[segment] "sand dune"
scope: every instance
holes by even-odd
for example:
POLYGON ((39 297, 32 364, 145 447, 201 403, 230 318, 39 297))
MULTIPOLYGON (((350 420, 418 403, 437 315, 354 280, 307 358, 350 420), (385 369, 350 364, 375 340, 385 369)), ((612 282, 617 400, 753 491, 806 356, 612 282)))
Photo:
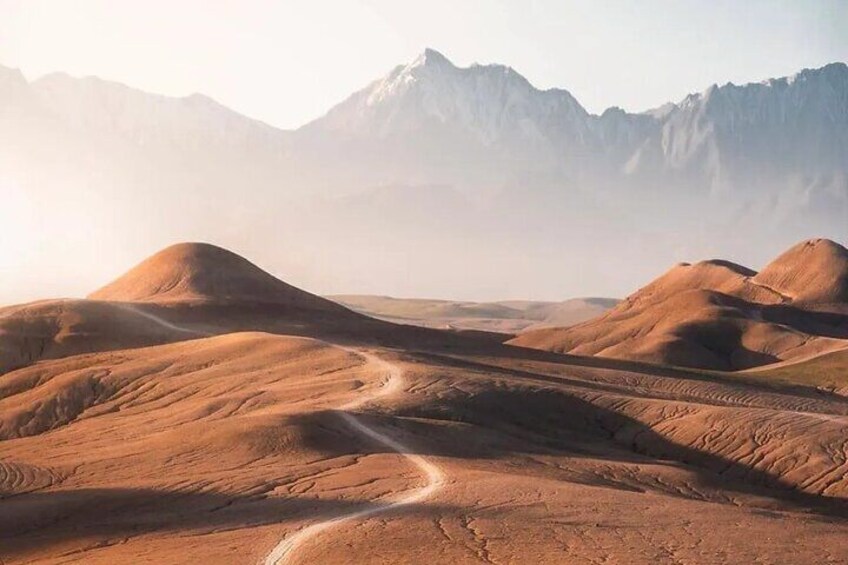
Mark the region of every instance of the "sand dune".
MULTIPOLYGON (((596 357, 565 356, 452 333, 373 320, 334 306, 267 302, 281 286, 251 274, 244 296, 215 260, 196 262, 191 252, 170 263, 162 278, 132 277, 133 284, 113 285, 116 301, 47 302, 8 309, 4 339, 29 330, 18 324, 42 311, 42 324, 65 320, 44 355, 0 376, 0 555, 5 563, 260 563, 406 563, 619 562, 640 563, 798 562, 837 562, 848 553, 848 488, 844 433, 848 412, 846 397, 790 380, 690 371, 596 357), (68 321, 82 311, 91 318, 68 321)), ((745 298, 696 288, 688 291, 706 312, 738 308, 745 298)), ((223 254, 223 265, 245 265, 223 254)))
POLYGON ((727 370, 743 369, 796 358, 802 358, 844 347, 848 338, 848 250, 829 240, 810 240, 797 245, 768 265, 759 273, 725 261, 711 261, 676 266, 602 316, 571 328, 543 330, 523 334, 509 343, 555 351, 693 367, 727 370))

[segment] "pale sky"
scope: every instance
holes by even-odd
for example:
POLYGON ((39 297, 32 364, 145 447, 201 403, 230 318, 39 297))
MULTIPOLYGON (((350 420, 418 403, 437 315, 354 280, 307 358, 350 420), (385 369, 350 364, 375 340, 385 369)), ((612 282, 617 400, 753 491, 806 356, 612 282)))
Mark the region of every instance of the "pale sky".
POLYGON ((54 70, 77 75, 94 75, 153 92, 180 96, 199 91, 238 111, 280 127, 295 128, 319 116, 335 104, 398 64, 410 61, 427 46, 439 50, 458 65, 495 62, 511 65, 539 88, 560 87, 570 90, 587 109, 597 114, 613 104, 635 112, 674 101, 717 82, 749 82, 848 59, 848 3, 844 0, 642 0, 638 1, 476 0, 430 0, 422 3, 393 0, 304 1, 124 0, 0 0, 0 65, 21 68, 30 80, 54 70))

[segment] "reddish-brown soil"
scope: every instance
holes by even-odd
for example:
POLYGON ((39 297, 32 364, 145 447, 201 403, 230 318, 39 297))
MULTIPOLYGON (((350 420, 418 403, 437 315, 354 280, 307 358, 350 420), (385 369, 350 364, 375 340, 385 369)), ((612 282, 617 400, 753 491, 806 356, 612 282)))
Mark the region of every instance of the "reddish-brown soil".
POLYGON ((570 327, 525 332, 512 340, 512 344, 552 351, 709 369, 738 370, 825 353, 848 346, 848 250, 830 240, 810 240, 796 245, 758 273, 723 260, 678 265, 598 318, 570 327))
MULTIPOLYGON (((267 285, 242 299, 236 286, 222 296, 217 282, 160 300, 145 285, 111 285, 115 298, 28 306, 51 332, 42 353, 21 358, 0 377, 0 555, 4 563, 602 563, 841 563, 848 554, 848 455, 844 430, 848 417, 847 397, 796 384, 680 370, 611 359, 569 356, 503 345, 491 340, 372 321, 281 285, 281 302, 267 285), (293 539, 290 551, 273 552, 293 539), (128 296, 123 288, 148 290, 128 296)), ((3 347, 21 343, 35 315, 5 309, 3 347)), ((238 274, 200 272, 192 277, 233 280, 238 274)))

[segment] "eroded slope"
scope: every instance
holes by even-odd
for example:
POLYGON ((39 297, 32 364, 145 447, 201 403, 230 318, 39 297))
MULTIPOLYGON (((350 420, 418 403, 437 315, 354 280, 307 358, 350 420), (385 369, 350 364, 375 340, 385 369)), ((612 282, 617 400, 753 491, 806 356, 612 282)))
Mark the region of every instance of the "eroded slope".
POLYGON ((554 351, 711 369, 736 370, 818 354, 844 346, 848 337, 848 304, 845 293, 848 286, 848 250, 829 240, 811 240, 795 246, 758 273, 723 260, 678 265, 600 317, 569 328, 549 329, 527 332, 512 340, 512 344, 554 351))

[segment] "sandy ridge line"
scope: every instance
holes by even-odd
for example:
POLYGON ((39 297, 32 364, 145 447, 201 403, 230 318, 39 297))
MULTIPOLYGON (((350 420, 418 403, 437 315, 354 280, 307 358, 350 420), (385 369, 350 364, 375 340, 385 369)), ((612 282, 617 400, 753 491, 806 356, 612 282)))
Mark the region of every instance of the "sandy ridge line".
MULTIPOLYGON (((310 539, 327 530, 347 522, 368 517, 427 499, 443 486, 445 479, 443 471, 435 464, 414 453, 410 447, 367 425, 350 411, 383 397, 399 392, 403 387, 403 371, 398 365, 385 360, 373 354, 354 349, 341 347, 345 350, 361 357, 369 364, 375 365, 389 376, 372 395, 356 399, 340 407, 339 415, 355 430, 398 453, 408 460, 426 476, 426 485, 410 491, 400 498, 390 502, 362 510, 340 515, 305 527, 283 538, 272 550, 263 561, 264 565, 280 565, 290 560, 297 549, 310 539)), ((181 332, 205 336, 211 335, 209 333, 177 325, 133 305, 124 303, 112 303, 116 308, 135 313, 164 327, 181 332)))

